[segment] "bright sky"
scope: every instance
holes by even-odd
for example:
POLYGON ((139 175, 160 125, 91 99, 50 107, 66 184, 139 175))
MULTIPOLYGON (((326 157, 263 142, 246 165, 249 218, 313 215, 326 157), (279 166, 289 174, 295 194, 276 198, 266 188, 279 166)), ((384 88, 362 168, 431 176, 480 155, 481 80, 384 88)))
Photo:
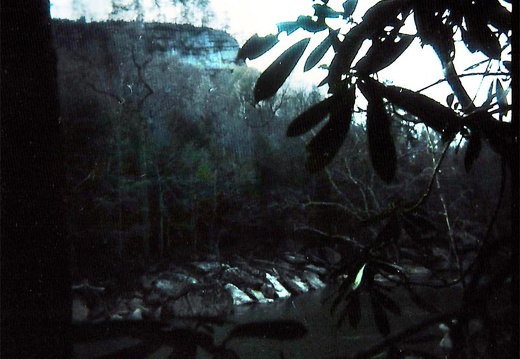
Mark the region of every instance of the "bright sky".
MULTIPOLYGON (((285 21, 295 21, 299 15, 313 15, 312 0, 211 0, 211 5, 216 16, 207 24, 211 27, 224 29, 236 38, 241 45, 251 36, 256 33, 263 35, 276 32, 276 24, 285 21)), ((391 80, 395 85, 418 90, 443 78, 442 68, 436 54, 429 46, 421 47, 417 38, 404 54, 394 63, 379 73, 379 78, 391 80)), ((51 0, 51 16, 55 18, 67 18, 76 19, 83 16, 89 21, 105 21, 112 10, 112 0, 51 0)), ((170 22, 179 16, 180 10, 171 6, 171 0, 141 0, 146 21, 170 22), (162 6, 157 7, 156 2, 162 6)), ((290 36, 280 35, 281 41, 267 55, 247 64, 263 70, 279 55, 292 44, 309 34, 299 29, 290 36)), ((485 59, 481 53, 471 54, 460 41, 456 45, 456 67, 460 75, 467 67, 485 59)), ((303 75, 303 60, 291 78, 293 83, 302 83, 306 87, 320 82, 327 74, 326 70, 314 69, 303 75)), ((482 94, 477 100, 477 105, 486 99, 489 80, 480 84, 481 76, 463 77, 463 83, 472 97, 479 89, 482 94)), ((433 97, 443 104, 450 89, 445 82, 422 93, 433 97)), ((358 22, 369 7, 378 0, 361 0, 353 16, 358 22)), ((307 54, 324 39, 325 34, 320 34, 313 38, 307 49, 307 54)), ((341 12, 343 0, 330 0, 328 5, 341 12)), ((409 26, 405 26, 402 31, 414 34, 415 28, 411 20, 409 26)), ((331 49, 322 62, 327 63, 333 56, 331 49)), ((343 25, 342 21, 328 24, 337 27, 343 25)), ((194 19, 195 25, 200 25, 203 14, 199 19, 194 19)), ((118 2, 130 2, 134 0, 118 0, 118 2)), ((484 71, 485 66, 476 70, 484 71)), ((125 20, 134 20, 131 16, 125 20)))

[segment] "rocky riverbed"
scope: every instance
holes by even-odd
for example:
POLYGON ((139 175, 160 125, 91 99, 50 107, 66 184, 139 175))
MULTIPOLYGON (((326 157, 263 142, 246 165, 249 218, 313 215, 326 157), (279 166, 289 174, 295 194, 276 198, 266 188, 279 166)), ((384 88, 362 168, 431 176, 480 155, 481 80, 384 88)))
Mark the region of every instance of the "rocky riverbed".
POLYGON ((98 322, 112 320, 166 320, 176 317, 224 317, 233 313, 236 306, 266 303, 322 288, 334 279, 330 277, 331 268, 341 261, 341 255, 330 247, 308 249, 305 253, 286 252, 274 260, 256 259, 247 260, 236 254, 230 261, 204 260, 180 264, 171 262, 152 266, 142 274, 134 287, 124 292, 107 295, 107 286, 91 283, 85 280, 73 285, 73 321, 78 322, 98 322))

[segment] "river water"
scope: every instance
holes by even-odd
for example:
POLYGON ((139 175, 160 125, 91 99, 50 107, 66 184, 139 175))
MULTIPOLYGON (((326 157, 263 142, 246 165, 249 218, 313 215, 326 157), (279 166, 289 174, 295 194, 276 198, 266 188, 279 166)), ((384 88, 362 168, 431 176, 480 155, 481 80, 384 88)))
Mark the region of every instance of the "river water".
MULTIPOLYGON (((366 296, 361 296, 362 318, 357 329, 351 328, 347 319, 341 328, 337 326, 337 316, 330 315, 331 300, 324 301, 333 291, 331 287, 275 301, 267 304, 245 305, 236 307, 235 313, 227 318, 230 324, 215 327, 214 344, 221 344, 235 324, 284 319, 298 321, 308 328, 308 334, 302 339, 287 341, 259 338, 243 338, 230 340, 227 344, 227 348, 232 349, 242 359, 336 358, 350 356, 362 349, 367 349, 383 339, 376 328, 370 307, 370 299, 366 296)), ((395 331, 418 322, 427 315, 414 304, 403 291, 393 290, 392 297, 401 307, 401 316, 388 313, 391 329, 395 331)), ((75 345, 76 359, 96 358, 123 347, 131 347, 141 342, 134 338, 122 338, 109 342, 105 341, 86 345, 80 344, 75 345)), ((456 303, 460 303, 460 293, 453 289, 444 291, 432 290, 421 290, 421 296, 441 308, 447 309, 456 303)), ((146 358, 150 359, 169 358, 173 348, 164 346, 146 358)), ((430 352, 439 350, 437 341, 422 345, 421 349, 430 352)), ((213 358, 210 354, 199 348, 196 358, 205 359, 213 358)), ((439 329, 435 328, 430 333, 442 334, 439 329)))
MULTIPOLYGON (((234 350, 242 358, 268 359, 280 358, 283 352, 283 358, 331 358, 342 356, 353 355, 359 350, 368 348, 383 339, 375 326, 371 310, 369 297, 362 297, 362 319, 357 329, 351 328, 347 320, 339 329, 337 325, 338 316, 331 315, 330 310, 331 300, 324 301, 324 297, 328 297, 331 292, 331 288, 324 290, 320 290, 281 300, 268 304, 238 307, 235 314, 228 319, 241 323, 280 319, 287 319, 299 321, 307 327, 309 333, 302 339, 291 341, 278 341, 270 339, 242 339, 228 342, 228 346, 234 350)), ((406 293, 396 291, 393 297, 395 301, 401 305, 401 317, 388 313, 392 332, 418 322, 428 314, 413 304, 406 293)), ((454 303, 458 303, 458 294, 453 291, 438 292, 432 291, 422 291, 422 296, 439 306, 447 309, 454 303)), ((229 328, 223 328, 216 332, 216 342, 220 343, 227 333, 229 328)), ((423 345, 422 349, 431 351, 438 350, 436 342, 428 345, 423 345)), ((211 358, 203 353, 199 353, 201 358, 211 358)), ((440 333, 435 328, 433 332, 440 333)))

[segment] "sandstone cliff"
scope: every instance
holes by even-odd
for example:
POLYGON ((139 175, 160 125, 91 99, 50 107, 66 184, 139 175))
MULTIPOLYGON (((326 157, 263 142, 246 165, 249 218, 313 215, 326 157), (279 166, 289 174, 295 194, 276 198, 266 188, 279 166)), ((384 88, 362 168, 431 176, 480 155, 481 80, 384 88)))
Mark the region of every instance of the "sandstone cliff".
POLYGON ((223 31, 186 25, 155 23, 144 23, 115 21, 107 22, 90 23, 71 21, 56 20, 53 22, 55 42, 58 51, 63 50, 71 52, 81 53, 85 51, 94 52, 105 57, 108 65, 116 66, 126 62, 130 55, 133 47, 143 55, 149 55, 166 58, 178 57, 184 62, 208 68, 219 68, 226 67, 232 64, 240 47, 235 39, 223 31))

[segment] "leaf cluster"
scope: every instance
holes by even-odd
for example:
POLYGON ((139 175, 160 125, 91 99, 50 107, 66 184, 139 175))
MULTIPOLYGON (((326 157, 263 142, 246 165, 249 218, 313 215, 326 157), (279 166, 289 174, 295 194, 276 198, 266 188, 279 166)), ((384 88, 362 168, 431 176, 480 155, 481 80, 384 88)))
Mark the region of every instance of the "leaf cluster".
MULTIPOLYGON (((304 72, 312 69, 322 61, 326 53, 332 50, 334 55, 328 67, 328 75, 320 84, 329 86, 329 96, 306 110, 294 119, 286 132, 289 137, 303 135, 329 118, 307 145, 307 169, 311 172, 319 171, 330 163, 341 147, 347 135, 353 115, 358 89, 367 101, 366 122, 370 156, 374 170, 383 181, 390 182, 395 178, 397 163, 394 141, 390 128, 390 121, 398 108, 412 115, 420 122, 441 134, 444 141, 451 141, 458 133, 471 141, 466 153, 465 168, 469 171, 479 154, 482 140, 487 140, 499 154, 506 156, 513 141, 511 123, 502 121, 502 117, 510 111, 501 82, 497 79, 484 105, 478 108, 473 105, 461 83, 453 65, 455 54, 455 32, 460 32, 464 43, 471 52, 479 51, 492 60, 500 61, 510 43, 511 13, 496 0, 486 1, 439 1, 434 4, 421 0, 387 0, 378 2, 366 12, 358 24, 350 21, 357 4, 356 0, 348 0, 343 3, 344 12, 339 12, 328 6, 327 1, 314 1, 314 16, 301 16, 295 21, 278 24, 278 34, 261 37, 255 35, 240 49, 239 58, 257 58, 277 44, 280 32, 291 34, 299 28, 311 33, 328 32, 324 40, 309 53, 304 65, 304 72), (423 45, 432 45, 445 70, 446 80, 454 92, 447 97, 448 108, 425 95, 400 87, 386 85, 376 80, 375 75, 398 59, 417 37, 423 45), (332 29, 326 19, 341 18, 352 24, 345 34, 341 28, 332 29), (404 33, 402 29, 406 20, 412 15, 417 31, 415 35, 404 33), (495 118, 489 108, 494 97, 499 107, 500 121, 495 118), (362 45, 366 40, 372 44, 367 52, 354 64, 362 45), (506 36, 505 46, 501 44, 500 35, 506 36), (453 109, 455 97, 459 101, 453 109), (462 104, 462 113, 456 108, 462 104)), ((278 91, 305 53, 310 41, 310 36, 297 42, 280 55, 259 77, 254 90, 254 98, 257 103, 268 99, 278 91)), ((505 76, 509 77, 510 62, 504 60, 505 76)))

